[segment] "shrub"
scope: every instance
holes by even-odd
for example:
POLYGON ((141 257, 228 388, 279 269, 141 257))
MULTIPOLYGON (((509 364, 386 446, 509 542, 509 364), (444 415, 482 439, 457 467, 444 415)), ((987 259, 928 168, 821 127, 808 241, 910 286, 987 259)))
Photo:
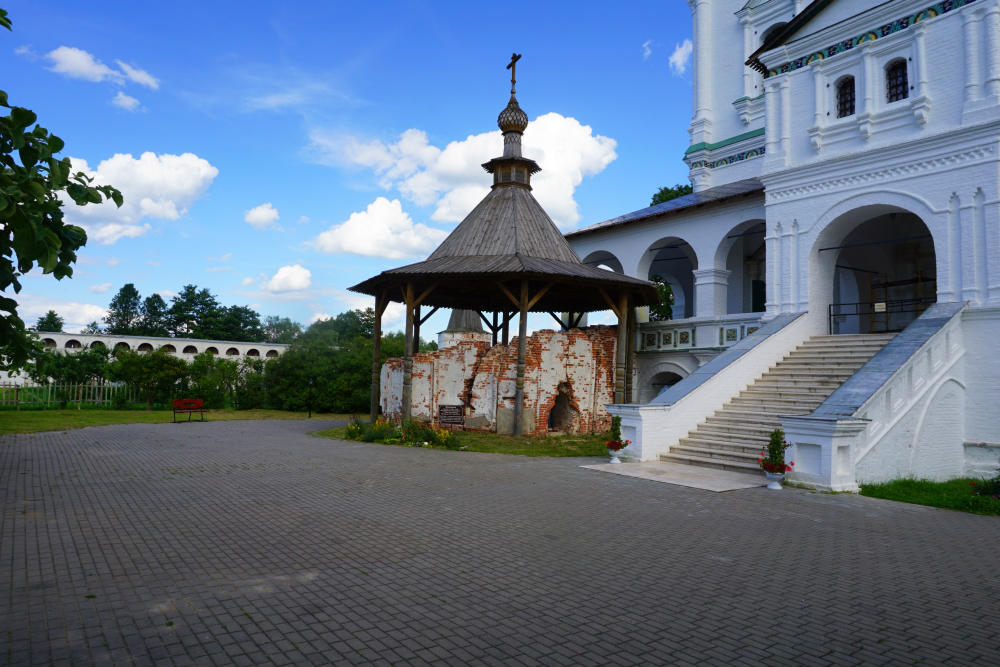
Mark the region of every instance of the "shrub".
POLYGON ((994 478, 977 482, 970 482, 974 495, 990 497, 1000 499, 1000 469, 998 469, 998 474, 994 478))
POLYGON ((790 472, 795 462, 785 463, 785 450, 790 446, 784 439, 784 433, 782 429, 776 429, 771 432, 769 442, 765 449, 762 450, 758 459, 758 463, 765 472, 774 473, 783 473, 790 472))

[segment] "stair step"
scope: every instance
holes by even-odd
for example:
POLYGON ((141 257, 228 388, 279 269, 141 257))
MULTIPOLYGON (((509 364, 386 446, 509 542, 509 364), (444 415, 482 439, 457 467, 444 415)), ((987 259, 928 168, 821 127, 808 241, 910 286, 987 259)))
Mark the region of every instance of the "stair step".
POLYGON ((760 448, 753 452, 747 452, 742 449, 725 449, 710 447, 700 447, 693 443, 675 446, 671 448, 669 454, 692 456, 744 463, 756 464, 759 457, 760 448))
POLYGON ((757 456, 768 440, 767 434, 734 434, 730 433, 705 431, 699 429, 698 434, 684 438, 678 441, 677 447, 692 448, 730 452, 735 452, 748 455, 757 456))
POLYGON ((759 466, 755 463, 744 463, 732 461, 724 461, 720 459, 714 459, 702 457, 667 453, 660 456, 660 460, 666 462, 675 463, 726 470, 745 472, 760 472, 759 466))

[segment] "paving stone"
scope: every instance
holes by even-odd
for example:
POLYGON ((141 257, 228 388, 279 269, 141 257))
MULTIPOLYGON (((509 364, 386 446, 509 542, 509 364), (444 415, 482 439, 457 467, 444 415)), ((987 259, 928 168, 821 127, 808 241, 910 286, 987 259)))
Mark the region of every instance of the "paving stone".
POLYGON ((331 422, 211 422, 182 430, 171 424, 114 426, 0 438, 0 581, 0 656, 10 664, 219 665, 377 664, 498 665, 714 665, 987 664, 1000 653, 1000 612, 996 607, 995 544, 1000 543, 999 519, 850 496, 753 488, 717 493, 580 469, 589 460, 528 458, 338 442, 307 435, 331 422))

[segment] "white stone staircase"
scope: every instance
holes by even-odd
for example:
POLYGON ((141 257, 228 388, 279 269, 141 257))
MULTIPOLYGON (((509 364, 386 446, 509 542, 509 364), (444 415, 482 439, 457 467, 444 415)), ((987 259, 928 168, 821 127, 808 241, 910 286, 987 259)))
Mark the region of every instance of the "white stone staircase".
POLYGON ((756 462, 762 448, 766 445, 771 431, 780 427, 781 416, 809 414, 896 335, 890 334, 829 335, 812 337, 793 351, 670 449, 669 453, 660 456, 661 461, 741 471, 760 471, 756 462))

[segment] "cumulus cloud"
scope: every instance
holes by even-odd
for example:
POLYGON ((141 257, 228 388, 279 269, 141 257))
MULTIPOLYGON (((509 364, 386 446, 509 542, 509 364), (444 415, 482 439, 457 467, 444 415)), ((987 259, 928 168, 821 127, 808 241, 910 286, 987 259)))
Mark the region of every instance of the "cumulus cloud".
POLYGON ((241 280, 240 284, 243 286, 248 286, 254 283, 255 279, 252 277, 246 277, 241 280))
POLYGON ((321 312, 314 313, 309 319, 308 322, 310 325, 318 321, 325 321, 330 320, 332 316, 329 313, 321 312))
POLYGON ((92 285, 88 288, 90 292, 95 293, 104 293, 110 290, 113 284, 109 282, 104 283, 96 284, 92 285))
POLYGON ((133 82, 151 89, 156 90, 159 88, 159 80, 148 72, 139 68, 130 65, 120 60, 115 60, 124 76, 129 80, 133 82))
POLYGON ((77 332, 92 321, 101 321, 107 314, 107 310, 101 306, 45 296, 22 293, 17 297, 19 314, 26 323, 32 325, 49 310, 53 310, 64 319, 64 330, 68 332, 77 332))
MULTIPOLYGON (((318 131, 311 132, 310 151, 318 161, 328 164, 351 164, 368 168, 375 172, 382 187, 397 189, 405 199, 421 206, 434 206, 430 219, 443 222, 459 222, 487 194, 492 178, 479 167, 482 163, 502 153, 502 141, 500 131, 485 132, 450 143, 442 149, 430 144, 426 132, 410 128, 396 142, 364 141, 357 138, 331 135, 318 131)), ((524 136, 524 154, 538 161, 544 169, 532 179, 535 196, 562 230, 571 228, 581 219, 573 193, 584 177, 599 173, 616 158, 616 142, 610 138, 594 134, 592 129, 573 118, 550 112, 537 117, 528 127, 524 136)))
POLYGON ((263 230, 272 227, 276 227, 276 222, 280 217, 277 209, 269 202, 255 207, 246 211, 244 218, 246 222, 256 229, 263 230))
POLYGON ((653 40, 648 38, 642 45, 642 54, 643 60, 647 60, 652 54, 652 50, 653 40))
POLYGON ((676 44, 675 48, 669 59, 669 65, 673 74, 680 76, 686 73, 690 65, 693 51, 693 45, 691 39, 685 39, 682 43, 676 44))
POLYGON ((84 159, 71 158, 74 171, 82 171, 94 179, 95 184, 112 184, 122 192, 125 202, 120 209, 110 202, 79 207, 68 203, 65 209, 67 219, 86 228, 90 237, 105 245, 110 245, 124 238, 133 238, 146 234, 152 227, 143 219, 175 220, 184 215, 189 207, 204 193, 218 173, 218 169, 205 160, 191 153, 158 155, 147 151, 137 159, 130 154, 117 154, 99 163, 93 170, 84 159))
POLYGON ((270 292, 280 292, 299 291, 308 289, 311 285, 311 272, 307 269, 299 264, 294 264, 281 267, 272 278, 261 285, 262 288, 270 292))
POLYGON ((97 82, 108 80, 118 83, 123 81, 124 75, 120 72, 109 67, 88 52, 74 47, 60 46, 44 56, 51 62, 50 70, 68 77, 97 82))
POLYGON ((350 253, 364 256, 396 259, 424 254, 436 247, 448 234, 444 231, 414 222, 403 209, 399 199, 388 200, 384 197, 379 197, 363 211, 352 213, 347 221, 333 226, 316 237, 312 243, 317 250, 328 253, 350 253))
POLYGON ((140 105, 139 100, 120 91, 118 91, 111 102, 113 105, 128 111, 135 111, 139 109, 140 105))

